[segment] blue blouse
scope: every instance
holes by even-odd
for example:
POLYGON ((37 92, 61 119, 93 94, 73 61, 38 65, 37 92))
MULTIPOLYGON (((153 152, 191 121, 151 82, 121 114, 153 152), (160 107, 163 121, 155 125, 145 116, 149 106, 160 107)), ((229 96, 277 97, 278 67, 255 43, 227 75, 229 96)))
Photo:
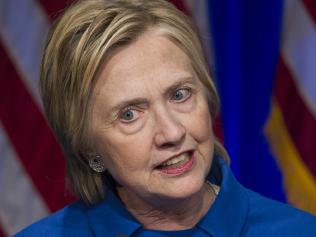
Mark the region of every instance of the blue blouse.
POLYGON ((223 237, 297 237, 316 236, 316 217, 284 204, 266 198, 252 191, 247 189, 237 182, 229 168, 223 160, 219 158, 215 158, 213 162, 210 181, 221 186, 220 191, 215 201, 208 212, 193 229, 178 231, 160 231, 146 230, 142 226, 127 210, 113 192, 109 191, 105 200, 99 204, 92 206, 86 206, 83 202, 78 201, 68 206, 54 214, 32 225, 14 236, 18 237, 33 237, 37 236, 54 237, 88 237, 92 236, 121 237, 125 236, 136 237, 160 237, 164 236, 177 237, 183 236, 202 237, 206 236, 223 237))

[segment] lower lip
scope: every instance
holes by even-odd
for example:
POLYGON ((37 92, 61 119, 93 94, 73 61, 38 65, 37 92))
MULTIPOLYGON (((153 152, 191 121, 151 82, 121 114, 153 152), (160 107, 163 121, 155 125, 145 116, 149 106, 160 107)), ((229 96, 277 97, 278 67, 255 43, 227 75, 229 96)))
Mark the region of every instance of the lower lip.
POLYGON ((187 162, 183 164, 183 165, 179 167, 171 168, 165 167, 167 168, 160 169, 160 171, 166 174, 173 175, 179 175, 185 173, 190 170, 193 166, 194 164, 195 158, 194 154, 192 154, 187 162))

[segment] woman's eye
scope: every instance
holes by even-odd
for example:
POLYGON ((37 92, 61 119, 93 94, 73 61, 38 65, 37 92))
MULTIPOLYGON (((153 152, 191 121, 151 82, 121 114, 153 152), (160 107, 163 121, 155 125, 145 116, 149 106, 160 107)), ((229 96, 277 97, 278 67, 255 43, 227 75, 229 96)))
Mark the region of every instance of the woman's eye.
POLYGON ((186 99, 190 97, 191 93, 190 89, 188 88, 184 89, 180 89, 176 91, 175 92, 172 97, 172 100, 178 101, 182 102, 180 101, 185 101, 186 99))
POLYGON ((121 113, 119 117, 119 119, 123 122, 131 122, 135 120, 136 118, 137 120, 138 112, 138 111, 134 109, 127 109, 121 113))

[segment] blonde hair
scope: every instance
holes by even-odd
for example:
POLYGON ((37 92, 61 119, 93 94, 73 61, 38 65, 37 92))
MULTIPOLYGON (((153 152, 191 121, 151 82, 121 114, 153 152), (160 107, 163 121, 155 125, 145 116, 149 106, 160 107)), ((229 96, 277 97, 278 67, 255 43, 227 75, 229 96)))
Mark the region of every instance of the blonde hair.
MULTIPOLYGON (((92 204, 102 200, 105 196, 104 183, 101 174, 95 172, 89 167, 87 153, 89 146, 87 135, 89 100, 93 89, 93 85, 97 74, 101 66, 114 49, 129 44, 150 27, 158 28, 162 34, 168 37, 179 45, 189 57, 195 72, 208 91, 208 97, 211 116, 215 118, 219 108, 219 99, 214 84, 209 75, 199 40, 188 18, 171 4, 163 0, 87 0, 78 2, 68 8, 64 13, 54 24, 50 32, 42 63, 40 85, 46 115, 51 126, 63 148, 67 163, 67 182, 69 187, 87 203, 92 204)), ((228 156, 222 145, 216 139, 215 144, 215 153, 219 154, 228 161, 228 156)))

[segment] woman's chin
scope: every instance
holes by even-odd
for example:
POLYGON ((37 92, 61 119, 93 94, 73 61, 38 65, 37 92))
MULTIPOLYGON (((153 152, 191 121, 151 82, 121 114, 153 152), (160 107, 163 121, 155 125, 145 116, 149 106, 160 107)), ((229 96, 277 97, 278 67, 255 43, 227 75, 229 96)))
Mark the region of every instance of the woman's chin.
POLYGON ((170 204, 175 205, 184 201, 189 201, 190 199, 194 199, 200 195, 203 195, 203 189, 204 179, 194 179, 196 180, 191 180, 188 182, 179 182, 178 185, 176 181, 173 185, 167 185, 159 192, 154 194, 155 198, 152 197, 152 200, 155 200, 156 204, 160 205, 164 203, 166 204, 170 204))

